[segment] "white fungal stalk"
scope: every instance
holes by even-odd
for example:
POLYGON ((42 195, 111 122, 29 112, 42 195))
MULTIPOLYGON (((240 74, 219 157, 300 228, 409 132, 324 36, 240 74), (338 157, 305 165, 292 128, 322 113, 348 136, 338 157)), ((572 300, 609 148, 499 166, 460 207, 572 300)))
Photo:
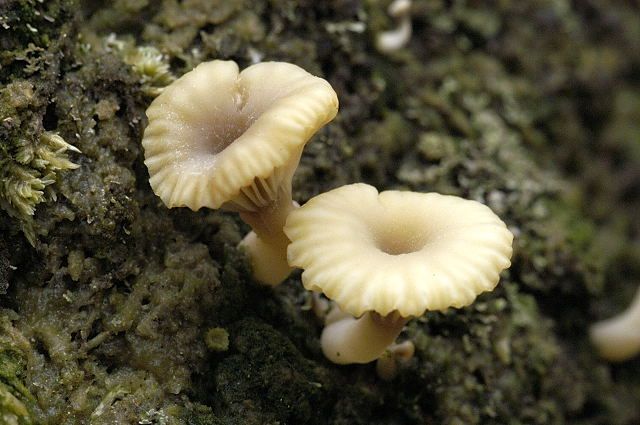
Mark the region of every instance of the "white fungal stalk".
POLYGON ((396 0, 390 4, 388 11, 389 15, 395 18, 399 21, 398 27, 392 30, 383 32, 377 35, 376 42, 376 48, 382 53, 388 53, 398 50, 406 45, 410 40, 412 33, 412 28, 410 14, 411 4, 411 0, 396 0))
POLYGON ((590 330, 591 341, 596 347, 602 357, 612 361, 622 361, 630 358, 640 353, 640 289, 638 289, 630 307, 622 313, 612 318, 597 323, 592 326, 590 330))

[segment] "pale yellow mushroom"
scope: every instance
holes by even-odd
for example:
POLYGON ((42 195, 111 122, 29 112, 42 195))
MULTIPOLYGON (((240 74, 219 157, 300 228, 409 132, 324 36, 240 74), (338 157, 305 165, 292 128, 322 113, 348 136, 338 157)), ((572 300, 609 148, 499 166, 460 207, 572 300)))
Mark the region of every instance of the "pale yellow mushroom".
POLYGON ((591 341, 596 347, 599 353, 602 357, 612 361, 623 361, 635 356, 640 352, 640 289, 638 289, 635 296, 627 310, 612 318, 597 323, 592 326, 590 330, 591 341))
POLYGON ((250 256, 255 278, 265 284, 276 285, 286 278, 291 270, 286 261, 286 248, 288 240, 282 231, 287 215, 296 205, 291 198, 291 180, 306 142, 324 125, 336 116, 338 105, 337 95, 328 83, 292 64, 277 62, 258 63, 240 72, 235 62, 218 60, 201 64, 165 88, 146 111, 149 121, 142 141, 152 189, 169 208, 186 206, 195 211, 203 207, 236 211, 253 229, 242 242, 250 256))
POLYGON ((354 184, 341 187, 315 197, 288 216, 285 232, 291 241, 288 250, 289 264, 303 269, 302 280, 306 289, 323 293, 341 308, 327 315, 321 341, 324 355, 335 364, 368 363, 380 357, 395 340, 408 320, 421 315, 427 310, 442 310, 452 307, 462 307, 472 303, 478 294, 493 290, 498 282, 500 272, 510 266, 513 236, 504 223, 486 206, 477 202, 440 194, 393 191, 379 192, 367 184, 354 184))

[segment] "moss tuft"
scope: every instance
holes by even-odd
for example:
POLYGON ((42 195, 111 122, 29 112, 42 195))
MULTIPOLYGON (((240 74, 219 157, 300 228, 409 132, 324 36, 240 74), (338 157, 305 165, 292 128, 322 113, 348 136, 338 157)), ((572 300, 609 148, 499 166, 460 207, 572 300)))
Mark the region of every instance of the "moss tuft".
POLYGON ((31 244, 35 244, 36 237, 32 218, 38 205, 43 202, 56 199, 56 194, 50 187, 56 183, 61 172, 78 168, 80 166, 70 161, 67 155, 68 150, 79 152, 78 149, 64 141, 59 135, 45 131, 34 142, 26 138, 17 140, 13 146, 5 146, 0 151, 0 207, 19 221, 25 235, 31 244))
POLYGON ((105 48, 113 50, 122 56, 124 62, 131 67, 133 72, 138 76, 143 92, 150 97, 154 97, 161 93, 163 88, 175 80, 175 77, 171 71, 167 62, 167 57, 154 47, 150 46, 136 46, 131 42, 117 39, 113 33, 104 40, 105 48))

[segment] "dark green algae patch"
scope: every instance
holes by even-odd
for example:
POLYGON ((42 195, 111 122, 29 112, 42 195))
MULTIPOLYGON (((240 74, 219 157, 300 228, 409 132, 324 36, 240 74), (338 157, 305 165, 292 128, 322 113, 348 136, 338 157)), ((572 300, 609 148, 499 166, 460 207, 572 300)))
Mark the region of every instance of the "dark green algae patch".
POLYGON ((640 15, 637 9, 615 2, 501 1, 496 3, 415 1, 412 10, 413 35, 407 47, 384 57, 372 48, 377 33, 394 27, 383 1, 116 1, 109 8, 98 2, 8 0, 0 5, 0 200, 0 424, 634 424, 640 422, 640 367, 637 359, 613 366, 596 358, 585 334, 590 323, 624 309, 640 277, 639 173, 640 15), (296 274, 274 291, 254 284, 245 257, 235 247, 247 228, 232 215, 210 211, 167 210, 149 189, 140 142, 146 119, 143 112, 158 89, 203 60, 232 59, 245 66, 256 60, 287 60, 330 80, 342 102, 338 117, 309 142, 294 180, 294 198, 301 201, 344 183, 364 181, 379 187, 443 192, 483 201, 504 219, 516 235, 513 263, 496 290, 465 309, 428 314, 411 322, 401 339, 412 338, 417 355, 390 384, 377 379, 373 365, 337 367, 323 360, 318 341, 321 326, 305 307, 309 303, 296 274), (42 152, 43 135, 58 134, 82 153, 63 152, 78 169, 47 169, 33 152, 42 152), (14 207, 16 198, 32 203, 34 214, 14 207), (43 194, 16 191, 8 179, 43 194))

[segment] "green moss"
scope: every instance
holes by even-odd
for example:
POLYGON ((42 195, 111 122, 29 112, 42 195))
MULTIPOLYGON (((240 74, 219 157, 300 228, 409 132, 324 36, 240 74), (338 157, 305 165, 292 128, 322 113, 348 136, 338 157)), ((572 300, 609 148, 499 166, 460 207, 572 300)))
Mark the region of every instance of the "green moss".
POLYGON ((0 313, 0 420, 5 424, 28 425, 34 424, 31 412, 35 400, 24 383, 27 363, 26 359, 28 343, 13 326, 10 319, 12 312, 3 310, 0 313))
POLYGON ((185 409, 181 417, 185 424, 194 425, 221 425, 225 423, 224 421, 220 420, 212 413, 212 409, 210 407, 198 404, 194 404, 185 409))
POLYGON ((171 396, 191 387, 194 367, 205 368, 206 347, 199 326, 207 322, 218 283, 217 270, 203 245, 174 244, 161 264, 149 265, 132 284, 129 291, 103 283, 100 291, 96 285, 101 272, 99 262, 94 267, 86 257, 77 280, 82 286, 29 289, 21 285, 16 288, 20 297, 29 304, 19 312, 28 324, 27 337, 36 341, 42 351, 31 360, 29 378, 36 391, 39 406, 49 419, 61 423, 71 423, 89 415, 94 423, 128 422, 153 409, 163 409, 168 416, 177 416, 183 413, 170 414, 168 408, 179 400, 171 396), (100 297, 102 308, 86 315, 82 307, 89 297, 100 297), (111 360, 108 365, 95 361, 99 357, 111 360), (71 397, 71 408, 62 400, 71 397), (96 378, 85 383, 88 376, 96 378))
MULTIPOLYGON (((94 40, 94 47, 99 49, 103 48, 108 51, 112 51, 122 56, 124 62, 130 66, 134 74, 138 76, 138 81, 143 92, 150 97, 154 97, 161 93, 162 89, 176 79, 171 71, 164 55, 157 48, 150 46, 135 46, 131 40, 127 39, 123 40, 117 39, 113 33, 103 40, 101 45, 99 40, 94 40)), ((94 38, 90 33, 87 37, 94 38)))
POLYGON ((12 32, 12 37, 4 37, 0 57, 1 66, 0 79, 4 84, 0 91, 0 138, 4 141, 0 146, 0 207, 17 221, 31 244, 35 244, 38 232, 33 217, 37 206, 43 202, 56 199, 55 185, 63 171, 78 167, 67 156, 66 151, 76 149, 45 123, 47 107, 59 73, 59 62, 67 37, 70 2, 55 1, 44 4, 34 1, 11 1, 0 7, 0 25, 12 32))
MULTIPOLYGON (((11 216, 18 220, 25 235, 31 244, 35 244, 36 236, 32 217, 38 205, 48 200, 52 201, 56 199, 56 194, 51 188, 57 181, 61 172, 78 168, 78 165, 70 161, 66 153, 69 150, 79 152, 77 148, 64 141, 59 135, 44 131, 35 141, 29 134, 4 147, 0 151, 0 178, 2 182, 0 186, 0 207, 11 216)), ((8 104, 22 104, 22 99, 11 98, 11 94, 4 90, 3 94, 8 104)), ((16 88, 9 85, 6 90, 11 91, 16 88)), ((4 116, 11 118, 8 114, 4 116)))
POLYGON ((205 338, 206 344, 209 349, 216 352, 227 351, 229 347, 229 337, 228 333, 225 329, 221 328, 211 328, 206 332, 205 338))
POLYGON ((35 0, 10 0, 0 5, 0 27, 5 31, 11 31, 11 37, 2 37, 0 59, 5 65, 14 54, 13 50, 23 48, 29 45, 45 48, 63 33, 60 28, 65 28, 67 22, 72 16, 71 10, 73 2, 69 0, 42 2, 35 0))

